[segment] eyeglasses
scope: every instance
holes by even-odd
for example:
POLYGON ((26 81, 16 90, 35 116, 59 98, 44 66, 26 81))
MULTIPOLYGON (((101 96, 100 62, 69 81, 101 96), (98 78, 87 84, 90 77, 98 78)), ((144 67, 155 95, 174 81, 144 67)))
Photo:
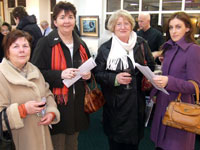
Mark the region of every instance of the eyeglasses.
POLYGON ((9 32, 9 30, 1 30, 1 32, 9 32))
POLYGON ((126 23, 117 23, 116 26, 118 28, 123 28, 121 27, 127 28, 131 26, 132 25, 128 22, 124 22, 126 23))

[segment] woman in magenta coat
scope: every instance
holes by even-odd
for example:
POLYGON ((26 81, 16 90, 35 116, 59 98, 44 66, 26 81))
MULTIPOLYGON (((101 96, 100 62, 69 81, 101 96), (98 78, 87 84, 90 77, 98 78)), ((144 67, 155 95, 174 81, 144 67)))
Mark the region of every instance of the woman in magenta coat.
POLYGON ((151 97, 156 96, 156 107, 152 124, 151 134, 151 138, 155 145, 157 150, 194 150, 195 140, 195 134, 191 133, 171 127, 162 124, 162 120, 166 110, 166 108, 171 101, 175 100, 179 92, 183 93, 182 94, 182 101, 189 103, 194 103, 194 99, 192 95, 195 93, 195 89, 192 83, 188 82, 188 80, 195 80, 200 86, 200 47, 197 45, 195 43, 193 32, 194 31, 189 17, 186 13, 182 12, 175 13, 169 18, 166 32, 168 41, 162 46, 164 58, 162 68, 163 75, 155 77, 154 81, 157 86, 164 88, 168 91, 170 95, 167 95, 160 91, 153 89, 151 93, 151 97))

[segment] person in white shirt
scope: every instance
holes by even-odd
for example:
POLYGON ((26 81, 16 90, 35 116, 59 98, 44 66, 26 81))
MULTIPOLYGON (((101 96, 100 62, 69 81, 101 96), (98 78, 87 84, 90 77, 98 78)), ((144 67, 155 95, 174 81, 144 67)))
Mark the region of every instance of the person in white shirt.
POLYGON ((49 23, 45 20, 44 20, 40 22, 40 25, 43 30, 42 34, 43 36, 47 36, 52 30, 50 26, 49 27, 49 23))

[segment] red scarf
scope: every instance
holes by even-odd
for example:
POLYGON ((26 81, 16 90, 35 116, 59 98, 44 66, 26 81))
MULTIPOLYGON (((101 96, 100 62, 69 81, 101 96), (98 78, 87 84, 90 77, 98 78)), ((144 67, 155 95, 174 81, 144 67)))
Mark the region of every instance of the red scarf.
MULTIPOLYGON (((52 48, 51 69, 54 70, 63 70, 67 69, 67 65, 65 57, 61 46, 59 42, 58 44, 53 47, 52 48)), ((54 94, 58 104, 63 104, 63 102, 66 106, 68 99, 68 89, 64 84, 63 88, 53 88, 53 94, 54 94)), ((85 48, 80 44, 80 53, 81 59, 83 62, 87 60, 88 58, 85 48)))

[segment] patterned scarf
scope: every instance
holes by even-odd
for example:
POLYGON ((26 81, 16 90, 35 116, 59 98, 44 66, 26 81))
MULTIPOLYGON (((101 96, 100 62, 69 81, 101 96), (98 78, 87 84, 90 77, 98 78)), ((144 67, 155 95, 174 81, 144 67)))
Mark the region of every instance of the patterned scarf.
MULTIPOLYGON (((59 42, 58 44, 53 47, 52 48, 51 69, 54 70, 63 70, 67 69, 67 65, 65 57, 61 46, 59 42)), ((64 84, 63 88, 53 88, 53 94, 54 94, 58 104, 62 104, 64 103, 66 105, 68 101, 68 89, 64 84)), ((80 44, 80 53, 81 59, 83 62, 87 60, 88 58, 85 48, 80 44)))

